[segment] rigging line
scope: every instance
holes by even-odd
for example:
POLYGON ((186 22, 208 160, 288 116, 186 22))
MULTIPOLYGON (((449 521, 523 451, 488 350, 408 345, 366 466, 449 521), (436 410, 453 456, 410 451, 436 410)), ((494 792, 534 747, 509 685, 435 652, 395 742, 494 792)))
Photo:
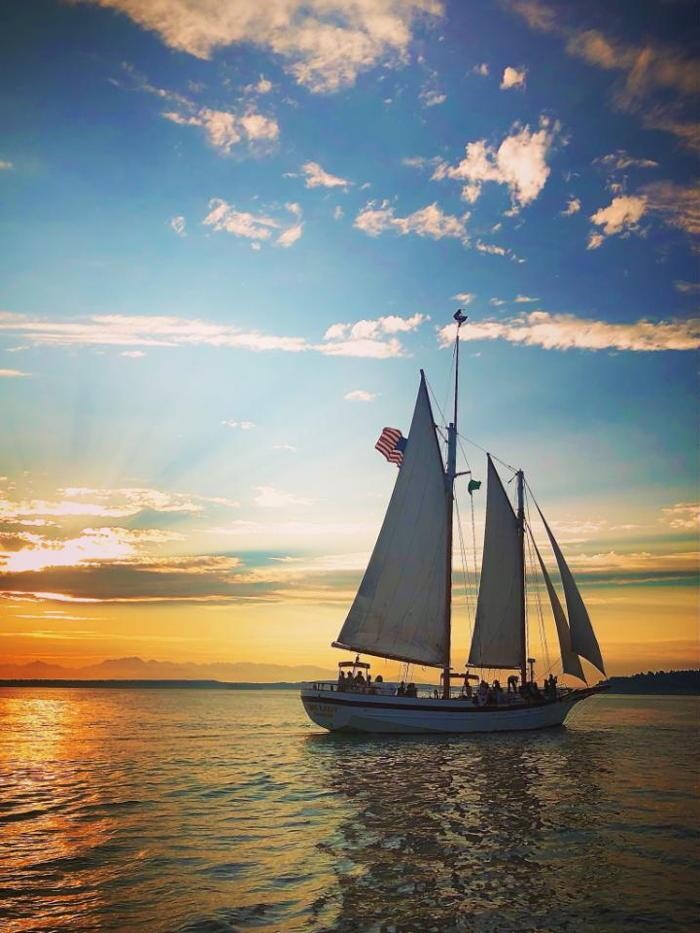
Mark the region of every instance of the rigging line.
POLYGON ((513 466, 500 458, 470 438, 460 432, 459 431, 458 437, 487 454, 494 460, 506 468, 514 473, 518 473, 518 468, 513 466))

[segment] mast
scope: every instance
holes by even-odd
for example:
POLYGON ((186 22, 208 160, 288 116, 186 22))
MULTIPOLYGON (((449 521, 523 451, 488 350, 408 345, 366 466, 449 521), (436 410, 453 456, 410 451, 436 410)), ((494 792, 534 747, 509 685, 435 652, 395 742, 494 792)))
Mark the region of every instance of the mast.
POLYGON ((517 483, 517 518, 521 588, 520 611, 521 641, 521 682, 523 686, 528 682, 527 669, 527 647, 526 614, 525 573, 524 535, 525 531, 524 484, 524 472, 520 470, 516 473, 517 483))
POLYGON ((447 550, 446 573, 445 626, 447 636, 447 649, 446 662, 443 671, 443 697, 448 700, 450 696, 451 672, 450 656, 451 652, 451 612, 452 588, 453 509, 454 482, 456 474, 458 398, 459 376, 459 331, 462 324, 466 322, 467 318, 460 309, 455 313, 454 319, 457 323, 455 346, 455 363, 454 408, 453 421, 448 425, 447 462, 445 477, 445 493, 447 497, 447 515, 446 546, 447 550))

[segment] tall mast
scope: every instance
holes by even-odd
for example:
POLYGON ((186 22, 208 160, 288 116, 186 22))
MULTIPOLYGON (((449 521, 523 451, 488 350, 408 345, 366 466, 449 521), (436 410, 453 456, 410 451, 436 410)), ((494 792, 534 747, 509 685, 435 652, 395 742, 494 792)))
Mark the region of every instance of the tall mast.
POLYGON ((443 670, 443 698, 450 698, 451 668, 450 663, 451 643, 452 565, 453 523, 453 504, 454 482, 456 474, 458 396, 459 378, 459 331, 462 324, 466 322, 467 318, 460 309, 454 314, 454 319, 457 323, 455 347, 455 364, 454 409, 453 420, 448 426, 447 464, 445 478, 445 493, 447 497, 447 530, 446 539, 447 554, 445 618, 445 625, 447 636, 447 651, 446 664, 443 670))
POLYGON ((524 483, 524 472, 520 470, 516 473, 517 483, 517 518, 519 549, 520 570, 521 594, 520 616, 521 632, 521 684, 525 685, 528 681, 527 668, 527 648, 526 615, 525 572, 524 536, 525 532, 524 483))

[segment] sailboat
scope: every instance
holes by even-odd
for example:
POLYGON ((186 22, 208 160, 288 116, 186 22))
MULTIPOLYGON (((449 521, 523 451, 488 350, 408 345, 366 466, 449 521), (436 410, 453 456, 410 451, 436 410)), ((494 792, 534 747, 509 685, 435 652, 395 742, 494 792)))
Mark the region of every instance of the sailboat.
POLYGON ((408 437, 393 459, 399 466, 397 479, 375 547, 356 596, 333 647, 354 652, 356 658, 339 662, 339 680, 304 683, 300 697, 310 720, 327 730, 387 733, 465 733, 539 729, 563 724, 575 705, 607 687, 604 681, 588 687, 580 659, 586 659, 605 676, 604 662, 585 604, 552 530, 535 502, 555 558, 565 596, 564 610, 526 517, 524 471, 515 469, 516 505, 514 509, 491 454, 487 454, 487 501, 482 562, 472 637, 465 671, 451 668, 453 521, 457 468, 460 327, 468 320, 460 310, 456 312, 454 418, 446 427, 446 459, 442 455, 439 428, 435 421, 423 369, 408 437), (550 603, 559 644, 562 670, 587 685, 577 689, 558 686, 552 673, 541 690, 535 679, 533 658, 528 658, 527 586, 525 551, 527 536, 531 540, 550 603), (441 670, 439 686, 429 688, 384 682, 381 674, 372 680, 370 665, 360 654, 441 670), (488 685, 484 672, 504 671, 508 687, 505 691, 497 678, 488 685), (481 668, 481 677, 469 672, 481 668), (472 691, 471 680, 480 682, 472 691))

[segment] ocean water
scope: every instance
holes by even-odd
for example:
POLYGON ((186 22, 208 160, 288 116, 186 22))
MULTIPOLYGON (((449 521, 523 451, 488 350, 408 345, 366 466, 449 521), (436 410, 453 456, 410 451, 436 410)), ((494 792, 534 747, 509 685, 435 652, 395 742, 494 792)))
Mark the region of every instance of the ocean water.
POLYGON ((226 931, 230 930, 467 931, 667 931, 699 928, 698 698, 598 696, 579 705, 567 727, 535 733, 450 738, 334 736, 322 733, 308 721, 294 691, 0 689, 0 927, 1 931, 226 931))

